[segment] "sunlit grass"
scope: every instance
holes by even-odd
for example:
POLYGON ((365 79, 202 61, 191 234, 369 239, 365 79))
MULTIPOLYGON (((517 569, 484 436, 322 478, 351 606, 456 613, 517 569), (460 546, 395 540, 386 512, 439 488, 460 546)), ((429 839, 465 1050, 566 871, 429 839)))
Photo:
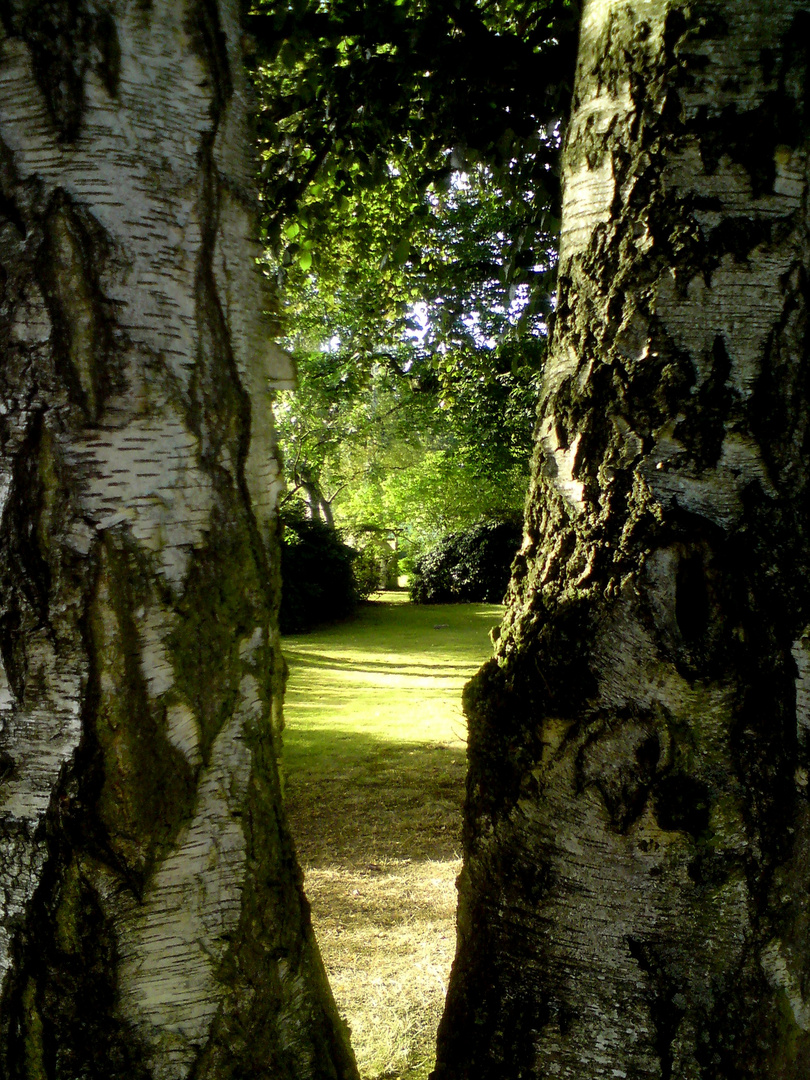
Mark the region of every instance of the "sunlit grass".
POLYGON ((380 594, 384 601, 367 605, 357 620, 315 633, 286 638, 284 649, 290 667, 285 712, 292 735, 286 741, 287 768, 296 769, 301 755, 320 751, 320 733, 327 732, 331 741, 343 732, 386 741, 462 745, 466 736, 460 702, 463 685, 492 651, 488 632, 499 623, 503 609, 494 604, 420 606, 398 603, 388 598, 398 594, 380 594))
POLYGON ((491 652, 489 630, 499 622, 503 609, 494 605, 415 606, 401 603, 401 594, 382 594, 381 601, 364 607, 359 618, 347 624, 284 640, 290 671, 286 708, 285 765, 288 810, 305 875, 315 928, 339 1008, 349 1023, 361 1074, 367 1080, 424 1080, 432 1068, 435 1038, 454 949, 455 881, 460 865, 460 814, 465 766, 465 728, 460 703, 462 687, 491 652))

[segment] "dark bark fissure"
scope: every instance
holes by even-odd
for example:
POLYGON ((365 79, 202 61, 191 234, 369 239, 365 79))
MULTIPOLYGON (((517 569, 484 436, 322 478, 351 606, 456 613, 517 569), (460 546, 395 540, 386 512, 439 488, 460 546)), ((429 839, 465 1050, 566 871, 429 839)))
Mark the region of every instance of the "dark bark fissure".
POLYGON ((35 77, 45 98, 51 119, 62 141, 71 141, 78 135, 84 110, 84 82, 86 73, 90 68, 96 72, 111 97, 117 94, 120 62, 120 50, 115 21, 110 11, 99 5, 88 6, 82 0, 4 0, 0 6, 0 19, 7 34, 23 39, 30 49, 35 77))
POLYGON ((116 363, 114 333, 114 315, 99 286, 102 269, 110 257, 109 243, 103 231, 88 213, 73 203, 63 190, 57 190, 50 201, 45 222, 45 234, 39 257, 38 278, 41 282, 53 328, 52 344, 58 376, 67 388, 71 401, 81 409, 88 424, 97 422, 110 395, 123 388, 122 373, 116 363))
POLYGON ((7 554, 2 583, 3 603, 0 615, 0 652, 13 693, 19 700, 25 696, 27 671, 25 644, 27 632, 48 628, 52 573, 40 549, 38 534, 42 512, 43 493, 39 470, 39 456, 43 425, 42 412, 37 412, 32 419, 15 459, 9 495, 9 506, 0 529, 0 540, 7 554))
POLYGON ((25 926, 17 936, 12 957, 14 975, 0 1004, 1 1077, 5 1080, 22 1080, 69 1077, 151 1080, 145 1048, 130 1025, 116 1015, 118 952, 115 938, 97 888, 106 878, 137 891, 139 884, 117 860, 107 835, 100 831, 93 807, 104 781, 99 750, 91 736, 84 740, 54 799, 54 807, 44 827, 49 853, 38 889, 31 902, 25 926))
POLYGON ((647 943, 628 937, 627 944, 630 954, 637 963, 640 970, 646 974, 653 988, 653 999, 650 1006, 651 1015, 655 1029, 655 1045, 661 1068, 661 1080, 673 1080, 673 1057, 672 1046, 685 1011, 686 998, 667 970, 666 966, 647 943))

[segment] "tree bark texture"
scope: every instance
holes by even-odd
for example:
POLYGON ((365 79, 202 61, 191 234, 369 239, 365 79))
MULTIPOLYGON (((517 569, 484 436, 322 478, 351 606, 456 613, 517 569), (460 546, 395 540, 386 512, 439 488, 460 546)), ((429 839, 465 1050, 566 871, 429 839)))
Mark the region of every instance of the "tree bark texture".
POLYGON ((810 358, 808 354, 808 137, 810 133, 810 4, 796 0, 686 4, 669 0, 588 0, 584 7, 574 109, 564 149, 564 202, 557 316, 538 417, 534 481, 497 654, 465 691, 471 737, 456 959, 439 1044, 436 1080, 648 1078, 658 1080, 796 1080, 810 1076, 810 519, 810 358))
POLYGON ((277 759, 283 667, 275 624, 274 506, 279 480, 269 401, 272 386, 290 382, 288 359, 267 341, 262 280, 255 267, 255 214, 238 0, 53 0, 33 4, 0 1, 0 941, 0 1077, 33 1080, 262 1077, 356 1077, 356 1072, 324 978, 281 805, 277 759))

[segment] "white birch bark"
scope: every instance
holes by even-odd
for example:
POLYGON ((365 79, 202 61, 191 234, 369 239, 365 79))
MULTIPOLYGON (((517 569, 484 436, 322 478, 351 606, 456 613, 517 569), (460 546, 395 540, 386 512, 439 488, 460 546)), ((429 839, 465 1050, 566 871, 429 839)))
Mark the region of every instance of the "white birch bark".
POLYGON ((667 0, 589 0, 584 7, 574 112, 567 135, 558 314, 539 412, 534 486, 497 656, 469 687, 470 761, 457 957, 439 1043, 436 1080, 507 1078, 728 1080, 805 1077, 810 1072, 808 718, 808 438, 807 327, 810 8, 803 2, 685 5, 667 0))
POLYGON ((355 1070, 322 972, 283 815, 276 765, 282 670, 275 621, 274 507, 280 479, 268 396, 291 380, 288 358, 269 341, 262 280, 257 270, 247 98, 237 0, 119 0, 109 5, 58 3, 0 9, 0 258, 3 292, 0 314, 0 536, 0 1077, 96 1077, 355 1076, 355 1070))

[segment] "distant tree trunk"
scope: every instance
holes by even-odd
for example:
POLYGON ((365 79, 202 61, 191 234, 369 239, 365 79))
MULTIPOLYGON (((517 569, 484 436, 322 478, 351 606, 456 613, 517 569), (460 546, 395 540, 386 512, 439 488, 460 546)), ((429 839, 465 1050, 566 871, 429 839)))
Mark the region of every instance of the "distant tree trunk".
POLYGON ((283 667, 274 626, 277 585, 274 527, 278 472, 268 400, 271 384, 289 384, 286 358, 266 340, 261 279, 254 267, 254 211, 238 0, 119 0, 108 4, 57 0, 45 4, 0 3, 0 341, 0 995, 0 1077, 30 1080, 105 1080, 356 1077, 311 932, 297 865, 283 816, 276 763, 283 667))
POLYGON ((304 493, 308 516, 311 520, 320 522, 332 528, 334 527, 334 518, 330 502, 324 495, 319 483, 312 475, 308 468, 299 470, 295 477, 295 482, 304 493))
POLYGON ((810 68, 810 4, 797 1, 681 5, 670 0, 586 0, 574 106, 564 154, 565 192, 557 319, 539 412, 534 484, 497 654, 466 690, 470 743, 458 944, 434 1076, 443 1080, 653 1078, 664 1080, 766 1080, 810 1077, 810 520, 810 340, 808 336, 810 68))

